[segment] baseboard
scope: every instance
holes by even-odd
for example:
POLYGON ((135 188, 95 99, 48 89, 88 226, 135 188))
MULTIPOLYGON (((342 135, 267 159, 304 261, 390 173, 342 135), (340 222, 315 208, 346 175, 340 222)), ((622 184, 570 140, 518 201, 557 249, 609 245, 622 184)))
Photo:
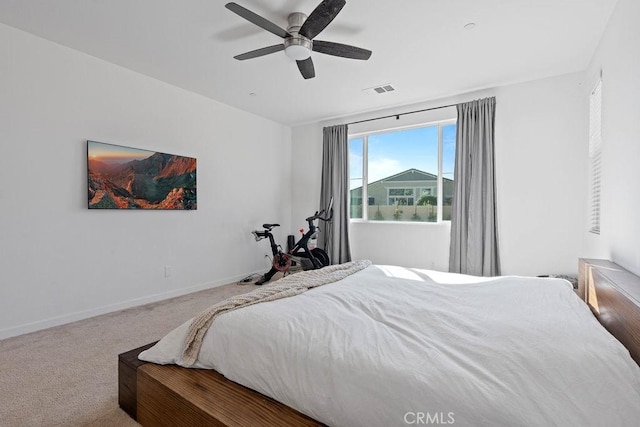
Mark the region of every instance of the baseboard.
MULTIPOLYGON (((203 290, 237 282, 249 276, 249 274, 245 274, 240 276, 222 279, 189 287, 152 295, 125 301, 91 309, 54 317, 9 328, 0 330, 0 340, 46 329, 105 314, 181 296, 203 290)), ((256 275, 263 274, 255 272, 256 275)))

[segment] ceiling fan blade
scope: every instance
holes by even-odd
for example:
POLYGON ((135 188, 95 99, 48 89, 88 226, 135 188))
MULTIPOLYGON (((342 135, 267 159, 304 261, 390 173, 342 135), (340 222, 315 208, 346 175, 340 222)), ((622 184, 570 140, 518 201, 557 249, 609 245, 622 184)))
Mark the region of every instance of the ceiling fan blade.
POLYGON ((277 45, 270 46, 250 51, 233 57, 238 60, 243 60, 250 59, 266 55, 280 51, 284 50, 284 44, 279 44, 277 45))
POLYGON ((245 8, 233 2, 225 4, 225 7, 243 18, 260 27, 282 38, 290 37, 291 35, 286 31, 277 25, 268 20, 245 8))
POLYGON ((308 17, 300 29, 298 33, 309 39, 312 39, 325 29, 328 24, 334 19, 347 2, 344 0, 324 0, 318 5, 308 17))
POLYGON ((363 60, 369 59, 372 53, 370 50, 360 48, 354 46, 331 42, 317 40, 313 40, 313 51, 325 54, 347 58, 363 60))
POLYGON ((310 57, 304 60, 300 60, 296 61, 299 69, 303 77, 306 79, 314 78, 315 76, 315 71, 312 59, 310 57))

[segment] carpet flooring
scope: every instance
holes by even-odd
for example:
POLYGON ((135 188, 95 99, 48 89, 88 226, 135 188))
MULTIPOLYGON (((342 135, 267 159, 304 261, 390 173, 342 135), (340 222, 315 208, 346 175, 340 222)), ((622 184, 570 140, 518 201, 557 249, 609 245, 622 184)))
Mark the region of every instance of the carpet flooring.
POLYGON ((117 359, 118 354, 157 340, 207 307, 226 298, 257 289, 251 284, 245 286, 230 284, 163 301, 100 316, 0 341, 0 426, 138 426, 118 407, 117 394, 117 359))

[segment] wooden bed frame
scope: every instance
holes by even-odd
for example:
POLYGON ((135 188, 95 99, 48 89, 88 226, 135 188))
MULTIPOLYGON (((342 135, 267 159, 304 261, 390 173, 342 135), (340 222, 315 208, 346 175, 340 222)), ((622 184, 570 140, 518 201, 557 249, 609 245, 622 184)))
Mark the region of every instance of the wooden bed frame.
POLYGON ((603 326, 627 348, 635 362, 640 366, 640 278, 611 261, 594 259, 579 259, 578 294, 587 304, 603 326))
MULTIPOLYGON (((137 355, 154 344, 152 343, 119 355, 119 406, 142 425, 167 426, 317 426, 322 424, 272 399, 224 378, 220 373, 210 370, 187 369, 171 365, 164 366, 138 361, 137 355)), ((589 259, 579 259, 578 295, 586 302, 603 326, 629 350, 633 359, 640 365, 640 278, 610 261, 589 259)))
POLYGON ((119 381, 119 406, 135 420, 144 426, 182 426, 186 427, 207 426, 276 426, 291 427, 318 426, 322 424, 279 402, 229 380, 214 370, 188 369, 173 365, 158 365, 138 360, 138 354, 156 343, 152 343, 119 355, 118 373, 119 381))

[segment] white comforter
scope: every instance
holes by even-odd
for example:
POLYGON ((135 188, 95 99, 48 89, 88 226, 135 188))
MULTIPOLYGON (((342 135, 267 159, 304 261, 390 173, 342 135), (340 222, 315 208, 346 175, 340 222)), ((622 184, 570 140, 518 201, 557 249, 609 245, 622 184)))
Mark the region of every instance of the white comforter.
MULTIPOLYGON (((388 266, 372 266, 336 283, 326 285, 297 296, 244 308, 219 316, 206 334, 196 367, 214 368, 228 378, 282 402, 330 426, 388 426, 448 424, 482 426, 636 426, 640 420, 640 369, 631 359, 626 349, 599 324, 565 280, 515 277, 483 278, 388 266)), ((188 321, 139 357, 144 360, 164 364, 179 363, 188 321)))

